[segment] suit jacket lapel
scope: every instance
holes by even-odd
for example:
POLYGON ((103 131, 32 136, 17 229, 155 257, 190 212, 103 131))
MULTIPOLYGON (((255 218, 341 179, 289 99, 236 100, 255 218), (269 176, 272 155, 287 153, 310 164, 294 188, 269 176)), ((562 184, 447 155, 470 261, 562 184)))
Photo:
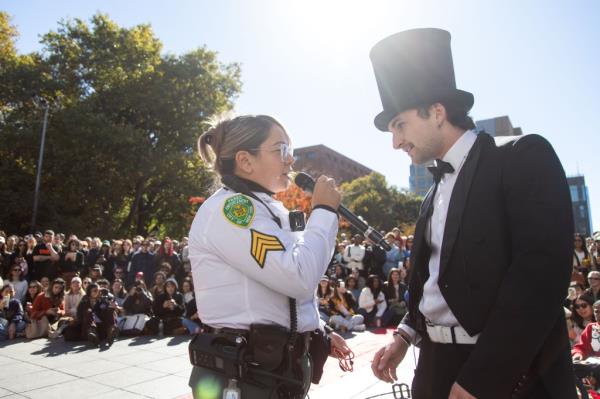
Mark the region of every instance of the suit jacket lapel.
POLYGON ((477 138, 462 167, 454 187, 453 188, 446 219, 440 261, 440 279, 445 272, 460 228, 462 217, 467 200, 472 181, 475 174, 483 145, 493 140, 490 136, 484 133, 480 133, 477 138))
POLYGON ((431 202, 433 200, 432 195, 434 186, 432 186, 427 193, 422 203, 416 224, 413 243, 413 248, 411 252, 411 267, 415 269, 420 274, 424 282, 429 273, 428 266, 428 262, 423 260, 424 256, 428 258, 429 254, 428 245, 425 239, 426 226, 428 222, 427 211, 431 202))

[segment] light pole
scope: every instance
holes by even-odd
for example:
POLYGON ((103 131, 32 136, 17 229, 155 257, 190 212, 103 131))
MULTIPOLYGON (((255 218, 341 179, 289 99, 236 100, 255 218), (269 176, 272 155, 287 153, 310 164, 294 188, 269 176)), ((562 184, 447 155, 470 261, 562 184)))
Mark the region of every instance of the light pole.
POLYGON ((31 226, 31 232, 35 233, 38 204, 41 174, 43 159, 45 144, 45 139, 50 105, 49 102, 42 98, 38 101, 44 106, 44 117, 42 129, 41 138, 40 151, 38 160, 36 180, 34 196, 33 213, 31 226))

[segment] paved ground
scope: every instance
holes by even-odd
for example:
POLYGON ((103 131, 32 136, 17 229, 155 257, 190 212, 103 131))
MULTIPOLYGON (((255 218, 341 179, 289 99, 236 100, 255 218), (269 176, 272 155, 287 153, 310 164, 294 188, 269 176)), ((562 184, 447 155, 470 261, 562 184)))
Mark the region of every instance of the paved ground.
MULTIPOLYGON (((0 345, 0 398, 119 398, 192 398, 187 383, 191 368, 187 355, 188 337, 179 337, 158 339, 154 337, 136 337, 117 340, 112 347, 92 348, 83 343, 66 343, 61 339, 53 340, 41 339, 29 341, 22 340, 0 345)), ((366 332, 348 336, 348 341, 356 356, 352 373, 344 373, 333 358, 329 358, 321 384, 312 386, 309 399, 340 398, 363 399, 392 391, 392 386, 376 380, 370 372, 370 361, 374 352, 385 342, 391 339, 391 331, 380 330, 375 332, 366 332)), ((410 384, 414 367, 413 356, 411 351, 399 369, 399 380, 410 384)), ((379 397, 393 398, 392 394, 379 397)))

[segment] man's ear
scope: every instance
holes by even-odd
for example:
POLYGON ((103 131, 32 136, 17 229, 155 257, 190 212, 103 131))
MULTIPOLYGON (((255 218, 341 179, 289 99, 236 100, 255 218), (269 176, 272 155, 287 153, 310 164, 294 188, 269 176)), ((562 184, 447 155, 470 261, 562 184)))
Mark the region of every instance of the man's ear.
POLYGON ((247 151, 238 151, 235 156, 235 162, 237 169, 245 174, 251 174, 254 168, 253 161, 251 154, 247 151))
POLYGON ((445 107, 440 103, 436 103, 432 105, 432 112, 438 127, 441 127, 443 123, 447 120, 447 115, 445 107))

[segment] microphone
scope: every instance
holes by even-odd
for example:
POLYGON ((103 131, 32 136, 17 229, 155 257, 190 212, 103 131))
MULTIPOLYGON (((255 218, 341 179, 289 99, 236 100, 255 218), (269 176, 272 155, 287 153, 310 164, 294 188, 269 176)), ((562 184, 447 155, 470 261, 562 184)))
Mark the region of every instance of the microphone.
MULTIPOLYGON (((367 238, 387 251, 391 250, 391 247, 384 238, 379 231, 369 226, 351 211, 341 204, 336 211, 357 229, 367 238)), ((294 177, 294 183, 304 191, 312 193, 314 189, 315 181, 310 175, 300 172, 294 177)))

